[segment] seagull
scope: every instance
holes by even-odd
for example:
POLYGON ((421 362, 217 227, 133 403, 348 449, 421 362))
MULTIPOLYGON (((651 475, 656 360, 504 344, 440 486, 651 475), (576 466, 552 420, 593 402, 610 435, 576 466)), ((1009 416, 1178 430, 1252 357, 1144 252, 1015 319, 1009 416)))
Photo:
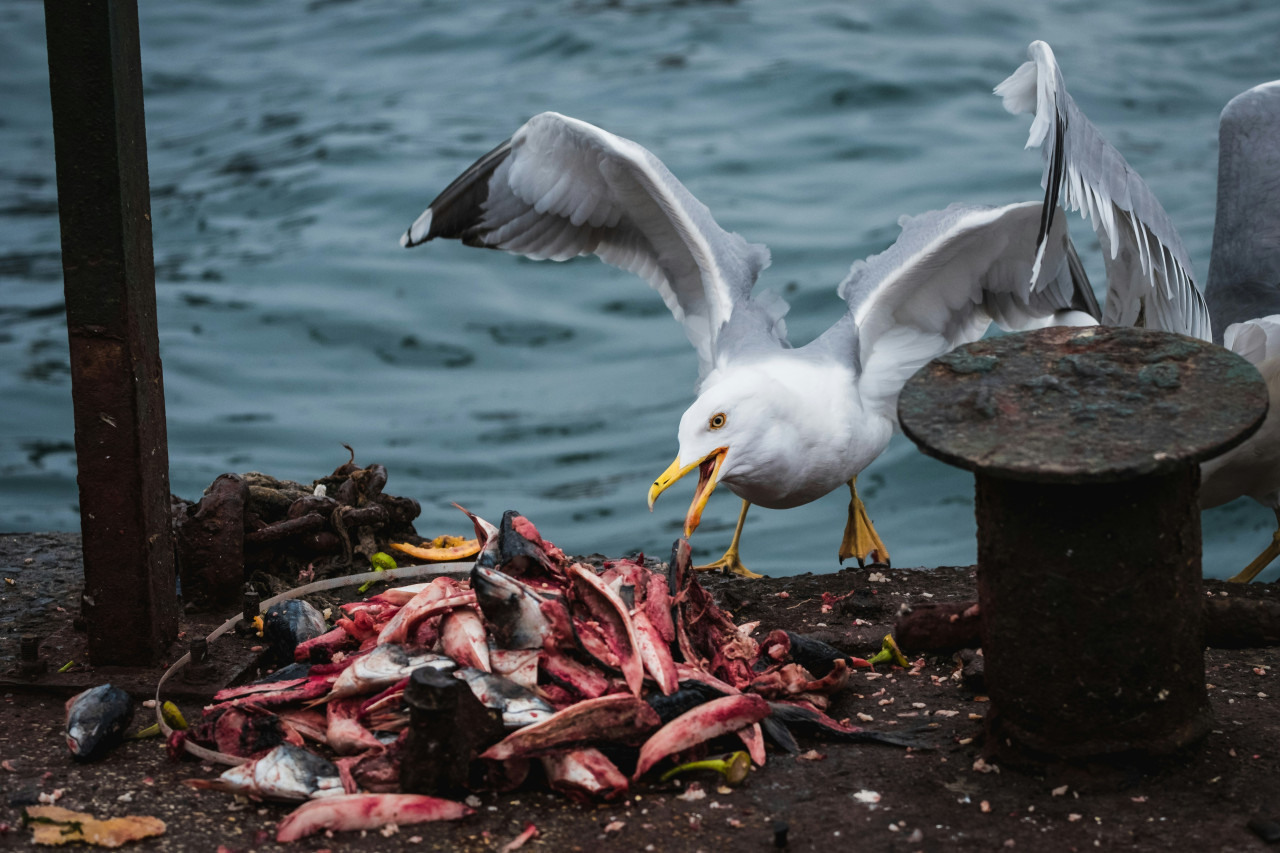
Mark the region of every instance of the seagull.
MULTIPOLYGON (((905 381, 930 359, 982 336, 993 322, 1009 332, 1062 324, 1093 325, 1102 315, 1060 214, 1046 217, 1039 200, 992 207, 960 204, 899 220, 901 234, 885 252, 855 262, 836 290, 846 309, 824 333, 796 348, 786 338, 784 301, 773 292, 752 293, 757 278, 769 263, 768 249, 725 230, 656 156, 640 145, 581 120, 549 112, 535 116, 446 187, 400 238, 406 248, 442 237, 538 259, 565 260, 588 254, 639 276, 658 292, 696 350, 700 370, 695 399, 679 420, 677 457, 649 488, 649 505, 674 483, 696 470, 699 477, 684 525, 686 537, 696 529, 710 494, 720 482, 743 500, 731 545, 721 559, 703 567, 754 578, 739 556, 739 541, 750 504, 782 509, 803 505, 846 485, 850 491, 848 518, 838 557, 886 563, 890 556, 857 492, 857 475, 886 448, 896 427, 896 399, 905 381)), ((1197 303, 1185 293, 1190 280, 1181 275, 1171 299, 1137 290, 1115 294, 1115 312, 1139 314, 1138 299, 1160 305, 1161 319, 1185 326, 1197 303)))
MULTIPOLYGON (((1238 95, 1225 106, 1220 119, 1217 207, 1205 303, 1208 311, 1188 310, 1180 298, 1197 298, 1183 242, 1149 188, 1080 111, 1067 91, 1051 48, 1039 40, 1029 45, 1029 60, 995 90, 1011 113, 1035 113, 1027 147, 1041 147, 1044 158, 1045 216, 1051 219, 1061 206, 1089 217, 1103 247, 1108 283, 1107 311, 1102 322, 1117 325, 1141 324, 1181 332, 1226 346, 1256 366, 1267 384, 1271 414, 1280 406, 1280 80, 1261 84, 1238 95), (1136 298, 1118 299, 1113 313, 1111 296, 1116 290, 1136 298), (1178 300, 1148 298, 1161 292, 1181 295, 1178 300)), ((1267 548, 1230 581, 1249 582, 1280 554, 1280 415, 1269 414, 1260 429, 1240 446, 1201 465, 1200 507, 1210 508, 1246 495, 1275 512, 1278 525, 1267 548)))

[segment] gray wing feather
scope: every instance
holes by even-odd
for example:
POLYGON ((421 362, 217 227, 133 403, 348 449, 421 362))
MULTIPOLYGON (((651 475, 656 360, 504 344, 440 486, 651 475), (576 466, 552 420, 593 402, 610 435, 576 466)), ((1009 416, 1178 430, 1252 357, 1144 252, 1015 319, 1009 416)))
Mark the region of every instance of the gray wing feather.
POLYGON ((1045 164, 1041 182, 1046 191, 1041 228, 1042 236, 1051 224, 1059 205, 1088 217, 1104 247, 1108 278, 1108 292, 1103 322, 1114 325, 1144 325, 1204 338, 1210 338, 1209 310, 1195 284, 1186 250, 1168 216, 1147 185, 1116 150, 1085 117, 1067 91, 1051 48, 1038 40, 1027 49, 1030 60, 994 89, 1010 113, 1035 113, 1026 147, 1040 147, 1045 164))
POLYGON ((1219 134, 1219 165, 1217 206, 1213 244, 1206 295, 1212 316, 1215 334, 1221 336, 1230 324, 1280 313, 1280 80, 1254 87, 1231 100, 1222 113, 1219 134))
POLYGON ((751 289, 769 260, 768 248, 721 229, 709 212, 654 155, 640 145, 578 120, 550 112, 532 118, 508 141, 480 159, 442 193, 406 232, 401 245, 412 246, 437 237, 460 239, 468 245, 500 249, 536 259, 565 260, 588 253, 641 277, 657 290, 699 354, 701 373, 704 377, 718 362, 743 348, 786 345, 780 315, 765 323, 777 307, 752 307, 751 289), (736 312, 744 318, 724 343, 720 339, 736 312))
POLYGON ((1089 282, 1076 278, 1070 258, 1073 251, 1062 215, 1049 224, 1037 276, 1033 282, 1041 214, 1040 202, 1026 202, 997 208, 954 204, 944 210, 901 219, 902 234, 885 252, 854 263, 838 291, 849 307, 846 316, 810 346, 840 353, 859 371, 861 396, 873 406, 883 406, 891 417, 902 383, 925 362, 964 343, 980 338, 993 320, 1006 330, 1024 330, 1062 323, 1084 324, 1097 319, 1077 309, 1089 282))

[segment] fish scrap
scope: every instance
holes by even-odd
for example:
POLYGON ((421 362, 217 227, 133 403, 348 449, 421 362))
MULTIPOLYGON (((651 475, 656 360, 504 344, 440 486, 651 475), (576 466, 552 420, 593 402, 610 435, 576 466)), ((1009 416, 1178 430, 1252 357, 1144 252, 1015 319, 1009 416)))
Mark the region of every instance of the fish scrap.
POLYGON ((551 788, 580 803, 617 801, 651 771, 705 758, 712 743, 735 741, 740 763, 764 765, 767 739, 792 754, 800 751, 794 735, 919 747, 916 738, 868 731, 826 717, 830 696, 845 686, 850 670, 869 663, 797 634, 775 630, 759 643, 751 637, 755 625, 738 626, 695 579, 686 540, 677 541, 665 573, 647 567, 643 558, 606 561, 600 569, 571 558, 540 535, 528 518, 508 511, 498 527, 467 512, 476 533, 477 563, 463 581, 444 576, 342 605, 331 627, 302 608, 281 608, 279 619, 306 622, 306 632, 292 647, 293 663, 251 684, 221 691, 190 730, 174 733, 171 750, 187 739, 245 762, 212 780, 187 780, 194 787, 303 804, 279 824, 278 841, 290 841, 323 830, 345 830, 464 818, 471 810, 434 790, 401 788, 402 768, 420 766, 405 695, 412 674, 426 667, 461 681, 501 725, 474 748, 470 789, 511 790, 528 780, 531 763, 551 788))

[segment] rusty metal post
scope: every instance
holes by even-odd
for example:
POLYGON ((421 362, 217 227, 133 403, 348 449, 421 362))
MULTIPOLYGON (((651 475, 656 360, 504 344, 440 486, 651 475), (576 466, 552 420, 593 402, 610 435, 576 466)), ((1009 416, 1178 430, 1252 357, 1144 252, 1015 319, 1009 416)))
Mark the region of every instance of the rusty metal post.
POLYGON ((419 668, 412 673, 404 693, 404 704, 409 707, 410 721, 400 765, 400 786, 404 792, 448 797, 463 796, 468 789, 474 789, 479 780, 473 777, 472 762, 479 753, 503 736, 502 712, 487 708, 479 702, 466 683, 448 673, 428 668, 419 668))
POLYGON ((82 613, 87 625, 90 659, 95 664, 138 664, 155 660, 177 634, 177 603, 170 519, 166 425, 157 330, 149 198, 136 0, 46 0, 45 10, 72 383, 85 579, 82 613))
POLYGON ((1238 445, 1258 428, 1267 410, 1267 390, 1254 367, 1225 349, 1178 335, 1130 328, 1053 329, 980 341, 931 362, 907 383, 898 403, 902 428, 927 454, 975 472, 981 635, 992 710, 988 717, 989 747, 1072 759, 1121 754, 1165 755, 1201 738, 1213 723, 1204 680, 1198 463, 1238 445))

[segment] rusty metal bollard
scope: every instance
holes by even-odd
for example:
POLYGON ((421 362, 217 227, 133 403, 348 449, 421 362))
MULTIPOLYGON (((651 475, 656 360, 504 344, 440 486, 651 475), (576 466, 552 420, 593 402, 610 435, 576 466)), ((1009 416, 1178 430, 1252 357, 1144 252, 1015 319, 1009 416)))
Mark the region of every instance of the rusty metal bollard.
POLYGON ((907 383, 898 402, 902 430, 926 453, 975 473, 981 632, 992 711, 988 716, 989 744, 1070 759, 1132 753, 1162 756, 1192 743, 1207 733, 1213 720, 1204 682, 1198 463, 1240 444, 1258 428, 1267 410, 1267 390, 1256 370, 1243 359, 1217 346, 1182 336, 1137 328, 1053 328, 979 341, 929 363, 907 383))
POLYGON ((502 737, 504 731, 501 712, 486 708, 475 696, 467 684, 449 673, 425 667, 413 672, 403 695, 410 712, 409 729, 400 766, 400 789, 405 792, 447 797, 464 796, 467 790, 475 787, 479 780, 473 777, 472 763, 478 753, 502 737))

